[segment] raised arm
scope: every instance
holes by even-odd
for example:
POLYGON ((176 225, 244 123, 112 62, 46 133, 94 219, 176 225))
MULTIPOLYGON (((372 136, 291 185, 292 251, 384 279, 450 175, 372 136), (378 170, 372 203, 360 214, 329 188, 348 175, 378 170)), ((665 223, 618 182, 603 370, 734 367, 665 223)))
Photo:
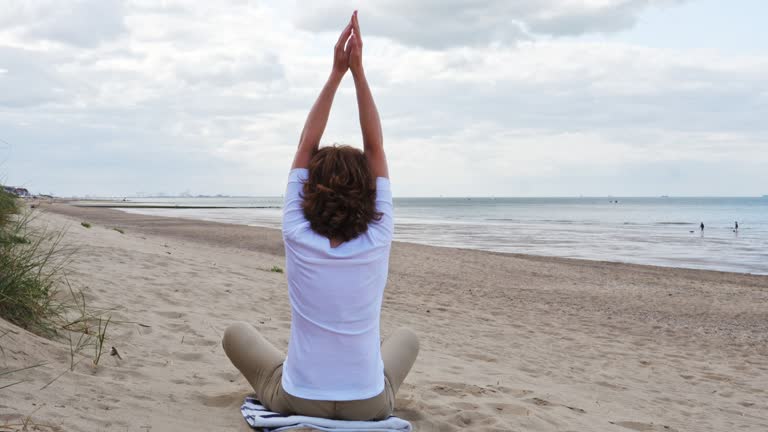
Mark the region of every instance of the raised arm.
POLYGON ((327 81, 312 108, 307 118, 299 141, 299 145, 291 168, 307 168, 312 157, 318 147, 326 126, 335 94, 344 75, 349 68, 350 46, 345 47, 352 31, 352 20, 341 33, 334 49, 334 59, 332 71, 327 81))
POLYGON ((389 177, 386 157, 383 146, 383 135, 379 115, 369 86, 365 75, 362 63, 362 42, 357 14, 355 10, 352 19, 352 26, 353 32, 349 39, 348 46, 350 50, 349 58, 350 70, 353 76, 356 90, 360 122, 363 139, 364 151, 375 177, 389 177))

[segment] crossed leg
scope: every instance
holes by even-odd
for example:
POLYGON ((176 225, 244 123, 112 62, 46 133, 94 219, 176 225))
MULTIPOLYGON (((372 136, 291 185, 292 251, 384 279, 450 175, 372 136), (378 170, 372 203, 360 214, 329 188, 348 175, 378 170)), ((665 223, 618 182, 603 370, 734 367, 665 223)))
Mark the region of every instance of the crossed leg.
POLYGON ((281 366, 285 356, 268 341, 252 326, 242 322, 231 325, 226 329, 222 340, 222 344, 225 352, 234 366, 239 370, 253 388, 257 397, 262 403, 269 404, 275 391, 273 383, 276 370, 281 366))
POLYGON ((338 402, 326 401, 312 401, 294 397, 284 392, 281 383, 282 372, 278 371, 284 360, 284 355, 268 341, 251 325, 244 323, 236 323, 226 329, 222 342, 225 352, 233 364, 243 375, 253 388, 260 401, 271 410, 287 414, 294 412, 307 415, 331 418, 357 419, 361 417, 372 418, 384 418, 389 415, 394 407, 395 395, 414 363, 419 351, 418 337, 410 330, 405 328, 399 329, 383 342, 381 350, 387 387, 382 395, 367 400, 338 402), (374 411, 375 415, 369 414, 374 403, 383 407, 374 411))
POLYGON ((384 341, 381 347, 381 351, 385 374, 390 382, 394 394, 396 394, 416 360, 419 350, 419 341, 414 332, 407 328, 401 328, 397 330, 384 341))

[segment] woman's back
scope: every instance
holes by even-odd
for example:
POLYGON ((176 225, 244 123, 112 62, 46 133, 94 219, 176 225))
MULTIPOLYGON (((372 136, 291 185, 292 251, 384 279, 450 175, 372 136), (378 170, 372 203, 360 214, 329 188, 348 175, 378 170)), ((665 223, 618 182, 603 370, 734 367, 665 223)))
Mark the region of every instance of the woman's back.
POLYGON ((299 168, 291 171, 285 197, 283 228, 286 250, 286 267, 289 295, 292 311, 291 335, 282 380, 284 389, 297 397, 320 400, 351 400, 371 398, 384 390, 384 377, 379 345, 379 321, 382 298, 387 279, 389 255, 393 231, 392 200, 388 178, 377 178, 376 211, 381 213, 381 219, 370 223, 367 231, 335 248, 331 246, 329 239, 314 232, 304 214, 301 193, 308 170, 299 168))

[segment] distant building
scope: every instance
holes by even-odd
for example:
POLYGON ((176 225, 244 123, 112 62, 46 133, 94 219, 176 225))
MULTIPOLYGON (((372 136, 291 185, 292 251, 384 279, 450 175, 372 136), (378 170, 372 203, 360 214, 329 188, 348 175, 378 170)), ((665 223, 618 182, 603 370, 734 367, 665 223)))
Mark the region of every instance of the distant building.
POLYGON ((30 197, 31 195, 27 189, 25 188, 9 186, 3 186, 4 190, 8 193, 10 193, 19 197, 30 197))

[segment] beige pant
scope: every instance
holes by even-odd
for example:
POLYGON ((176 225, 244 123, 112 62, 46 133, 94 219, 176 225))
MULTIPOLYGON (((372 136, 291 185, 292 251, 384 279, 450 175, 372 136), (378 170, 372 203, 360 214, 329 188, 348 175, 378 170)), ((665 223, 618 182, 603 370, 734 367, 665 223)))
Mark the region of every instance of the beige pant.
POLYGON ((385 378, 385 390, 380 394, 369 399, 348 401, 324 401, 304 399, 288 394, 282 387, 281 382, 284 357, 280 352, 249 324, 236 323, 226 329, 222 343, 226 354, 237 369, 243 374, 255 391, 257 398, 270 410, 288 415, 295 414, 317 417, 347 420, 377 420, 387 418, 394 410, 395 395, 415 361, 419 348, 419 342, 414 333, 408 329, 401 328, 383 342, 381 349, 385 378))

